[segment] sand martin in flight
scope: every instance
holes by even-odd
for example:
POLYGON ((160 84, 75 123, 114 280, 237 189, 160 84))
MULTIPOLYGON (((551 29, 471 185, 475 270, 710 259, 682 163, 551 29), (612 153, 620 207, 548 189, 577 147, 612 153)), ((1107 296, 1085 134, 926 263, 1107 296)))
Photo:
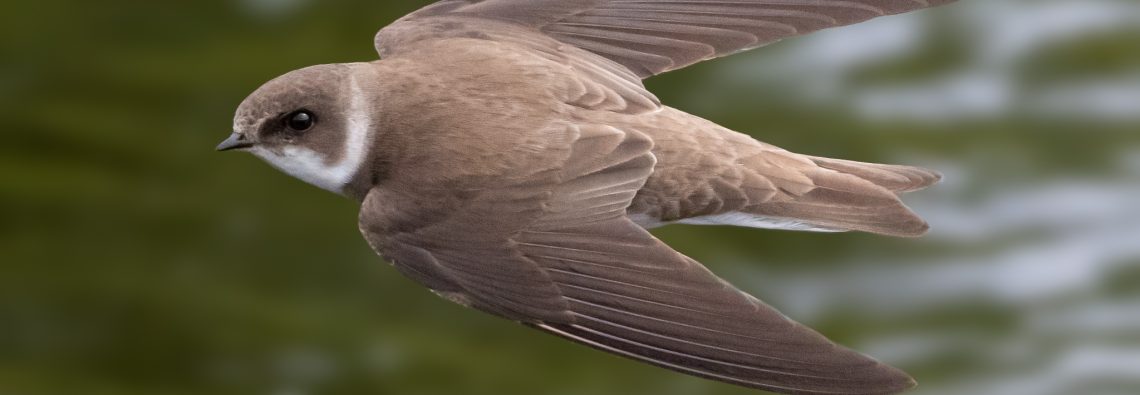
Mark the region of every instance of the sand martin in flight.
POLYGON ((937 183, 938 173, 914 167, 854 162, 792 153, 665 105, 643 86, 642 79, 802 34, 953 2, 936 0, 444 0, 425 7, 380 30, 374 41, 381 61, 314 66, 289 73, 260 87, 237 109, 233 134, 217 149, 247 151, 296 178, 361 202, 358 227, 371 247, 405 275, 452 301, 602 350, 688 374, 774 392, 792 394, 890 394, 915 385, 906 373, 836 344, 740 290, 652 236, 647 228, 679 223, 816 231, 858 231, 905 237, 924 235, 929 226, 899 201, 899 195, 937 183))

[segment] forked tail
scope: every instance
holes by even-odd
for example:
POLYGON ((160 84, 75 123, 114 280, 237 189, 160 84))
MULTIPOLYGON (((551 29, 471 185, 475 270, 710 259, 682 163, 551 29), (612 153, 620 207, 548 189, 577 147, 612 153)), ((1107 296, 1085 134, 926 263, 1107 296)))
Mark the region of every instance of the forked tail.
POLYGON ((767 202, 751 207, 749 213, 777 219, 792 219, 824 231, 860 231, 899 237, 918 237, 929 231, 929 225, 899 200, 899 194, 920 190, 935 184, 941 180, 941 175, 933 171, 915 167, 866 163, 828 158, 804 156, 814 163, 814 167, 801 169, 801 174, 812 181, 811 188, 801 189, 781 187, 779 179, 774 182, 781 192, 767 202))

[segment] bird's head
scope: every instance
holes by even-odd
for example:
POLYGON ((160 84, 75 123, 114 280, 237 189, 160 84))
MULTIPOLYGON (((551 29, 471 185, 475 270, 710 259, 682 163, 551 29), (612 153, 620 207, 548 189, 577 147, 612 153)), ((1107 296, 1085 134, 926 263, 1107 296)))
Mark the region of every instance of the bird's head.
POLYGON ((367 80, 368 64, 336 64, 309 67, 288 73, 265 84, 243 101, 236 112, 232 135, 216 148, 220 151, 240 150, 250 152, 283 172, 326 190, 341 194, 365 162, 371 138, 373 104, 363 86, 367 80))

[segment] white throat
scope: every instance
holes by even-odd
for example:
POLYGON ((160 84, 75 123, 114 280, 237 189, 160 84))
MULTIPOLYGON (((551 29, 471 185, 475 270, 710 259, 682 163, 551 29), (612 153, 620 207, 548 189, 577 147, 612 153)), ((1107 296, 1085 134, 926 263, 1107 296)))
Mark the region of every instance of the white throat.
POLYGON ((286 147, 279 153, 257 147, 250 150, 254 155, 264 160, 274 167, 296 178, 323 189, 342 195, 344 188, 364 163, 371 139, 372 124, 369 100, 353 76, 349 79, 351 95, 346 130, 345 144, 341 160, 334 164, 329 164, 322 155, 308 148, 293 146, 286 147))

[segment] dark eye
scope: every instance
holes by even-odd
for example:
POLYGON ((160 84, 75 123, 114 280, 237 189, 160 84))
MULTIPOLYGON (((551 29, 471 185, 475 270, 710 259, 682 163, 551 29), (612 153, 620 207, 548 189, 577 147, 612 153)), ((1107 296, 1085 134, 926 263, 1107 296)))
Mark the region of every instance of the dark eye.
POLYGON ((287 127, 295 131, 305 131, 311 128, 314 124, 316 120, 315 116, 311 112, 304 110, 299 110, 288 115, 285 122, 287 127))

